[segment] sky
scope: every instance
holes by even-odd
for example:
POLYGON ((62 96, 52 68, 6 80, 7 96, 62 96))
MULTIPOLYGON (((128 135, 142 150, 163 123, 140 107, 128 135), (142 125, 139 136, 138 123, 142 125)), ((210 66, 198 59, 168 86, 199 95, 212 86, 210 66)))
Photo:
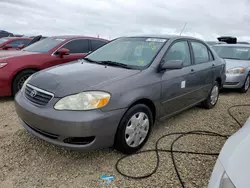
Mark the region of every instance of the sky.
POLYGON ((62 35, 73 35, 98 36, 109 39, 121 36, 127 36, 145 34, 180 34, 186 22, 182 35, 197 37, 204 40, 215 40, 219 36, 235 36, 241 40, 250 41, 250 0, 176 0, 172 1, 164 0, 72 0, 0 0, 0 30, 6 30, 15 34, 36 35, 41 34, 45 36, 62 35))

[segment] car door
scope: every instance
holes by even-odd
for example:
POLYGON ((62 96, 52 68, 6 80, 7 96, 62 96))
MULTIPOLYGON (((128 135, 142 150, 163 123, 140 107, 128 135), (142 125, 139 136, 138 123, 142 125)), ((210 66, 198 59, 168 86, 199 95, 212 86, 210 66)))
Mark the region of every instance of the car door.
POLYGON ((171 60, 183 60, 183 69, 171 70, 167 70, 163 73, 162 78, 162 116, 165 117, 169 116, 182 110, 189 107, 191 105, 196 101, 194 96, 192 96, 193 91, 195 88, 192 81, 193 77, 192 73, 193 67, 190 50, 190 47, 187 40, 178 40, 172 43, 172 44, 168 49, 164 57, 163 58, 166 64, 171 60))
POLYGON ((65 48, 69 50, 69 55, 63 55, 63 57, 59 57, 55 51, 54 55, 55 54, 53 58, 54 58, 53 63, 55 65, 66 63, 72 61, 79 59, 80 59, 86 56, 90 50, 89 44, 89 40, 87 39, 75 39, 68 42, 59 48, 58 50, 62 48, 65 48))
POLYGON ((210 51, 206 45, 199 41, 191 40, 190 42, 192 50, 192 53, 194 61, 195 66, 194 67, 193 75, 195 76, 193 82, 194 80, 194 85, 199 86, 196 88, 196 92, 197 100, 201 100, 206 99, 208 95, 213 83, 213 59, 210 51))

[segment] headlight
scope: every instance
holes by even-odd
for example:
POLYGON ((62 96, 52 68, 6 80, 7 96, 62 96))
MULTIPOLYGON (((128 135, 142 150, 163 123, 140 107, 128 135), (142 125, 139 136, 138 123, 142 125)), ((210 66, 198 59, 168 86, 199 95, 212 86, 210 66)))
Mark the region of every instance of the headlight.
POLYGON ((226 73, 231 74, 240 74, 244 73, 244 68, 242 67, 238 67, 236 68, 232 68, 226 71, 226 73))
POLYGON ((220 188, 236 188, 226 173, 224 171, 224 173, 221 180, 220 184, 220 188))
POLYGON ((30 80, 32 76, 32 75, 28 77, 24 83, 21 89, 21 92, 23 92, 27 84, 30 80))
POLYGON ((2 68, 8 64, 4 62, 1 62, 0 64, 0 68, 2 68))
POLYGON ((110 94, 100 91, 90 91, 88 92, 84 92, 73 95, 68 96, 61 99, 55 104, 54 108, 58 110, 78 110, 76 111, 84 110, 88 110, 97 109, 103 107, 108 104, 108 103, 110 99, 110 94))

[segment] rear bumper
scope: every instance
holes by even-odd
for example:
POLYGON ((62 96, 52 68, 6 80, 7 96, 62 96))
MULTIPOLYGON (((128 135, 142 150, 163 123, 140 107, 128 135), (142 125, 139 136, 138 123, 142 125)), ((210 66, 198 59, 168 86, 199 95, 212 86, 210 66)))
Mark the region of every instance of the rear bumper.
POLYGON ((237 75, 227 74, 226 76, 226 80, 223 86, 223 88, 241 88, 244 84, 246 77, 245 75, 237 75))
POLYGON ((15 98, 15 103, 16 111, 19 117, 24 128, 30 133, 39 138, 56 145, 73 149, 89 150, 93 149, 104 148, 109 147, 113 145, 116 132, 117 128, 122 117, 126 110, 127 109, 122 109, 106 112, 100 110, 84 111, 75 112, 77 111, 58 111, 53 108, 56 99, 53 99, 48 106, 44 107, 38 107, 34 105, 29 101, 25 97, 20 91, 15 98))

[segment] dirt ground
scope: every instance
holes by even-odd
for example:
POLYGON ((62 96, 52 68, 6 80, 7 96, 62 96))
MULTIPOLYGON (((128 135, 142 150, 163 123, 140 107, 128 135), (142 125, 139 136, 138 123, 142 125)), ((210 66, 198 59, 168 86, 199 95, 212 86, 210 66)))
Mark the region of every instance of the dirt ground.
MULTIPOLYGON (((176 176, 169 153, 160 153, 160 166, 157 172, 152 176, 146 179, 140 180, 126 179, 115 171, 115 163, 123 155, 116 151, 109 149, 87 152, 71 151, 53 146, 28 134, 19 124, 17 116, 15 112, 13 99, 9 98, 0 99, 0 188, 7 188, 16 187, 20 188, 39 187, 54 187, 65 188, 74 187, 78 188, 113 187, 145 187, 181 187, 176 176), (103 180, 99 177, 102 175, 113 175, 116 180, 106 186, 103 180)), ((179 132, 197 130, 205 130, 217 132, 221 134, 232 134, 238 130, 238 126, 228 114, 227 109, 230 105, 250 103, 250 91, 246 94, 242 94, 232 91, 222 92, 217 106, 213 109, 207 110, 196 107, 186 111, 163 122, 157 123, 146 145, 142 150, 149 149, 153 149, 156 141, 160 136, 173 132, 179 132)), ((216 160, 215 156, 206 156, 182 154, 174 154, 182 178, 186 187, 193 188, 202 188, 207 186, 212 170, 216 160)), ((221 138, 212 138, 201 136, 188 136, 179 140, 175 147, 177 149, 208 152, 219 152, 225 140, 221 138)), ((125 172, 131 175, 142 175, 151 171, 155 164, 156 159, 154 153, 145 153, 138 156, 131 157, 121 162, 120 167, 125 172)), ((250 108, 246 107, 243 107, 232 110, 235 115, 243 124, 250 115, 250 108)), ((169 139, 163 139, 160 143, 160 148, 168 149, 171 142, 177 136, 171 136, 169 139)))

